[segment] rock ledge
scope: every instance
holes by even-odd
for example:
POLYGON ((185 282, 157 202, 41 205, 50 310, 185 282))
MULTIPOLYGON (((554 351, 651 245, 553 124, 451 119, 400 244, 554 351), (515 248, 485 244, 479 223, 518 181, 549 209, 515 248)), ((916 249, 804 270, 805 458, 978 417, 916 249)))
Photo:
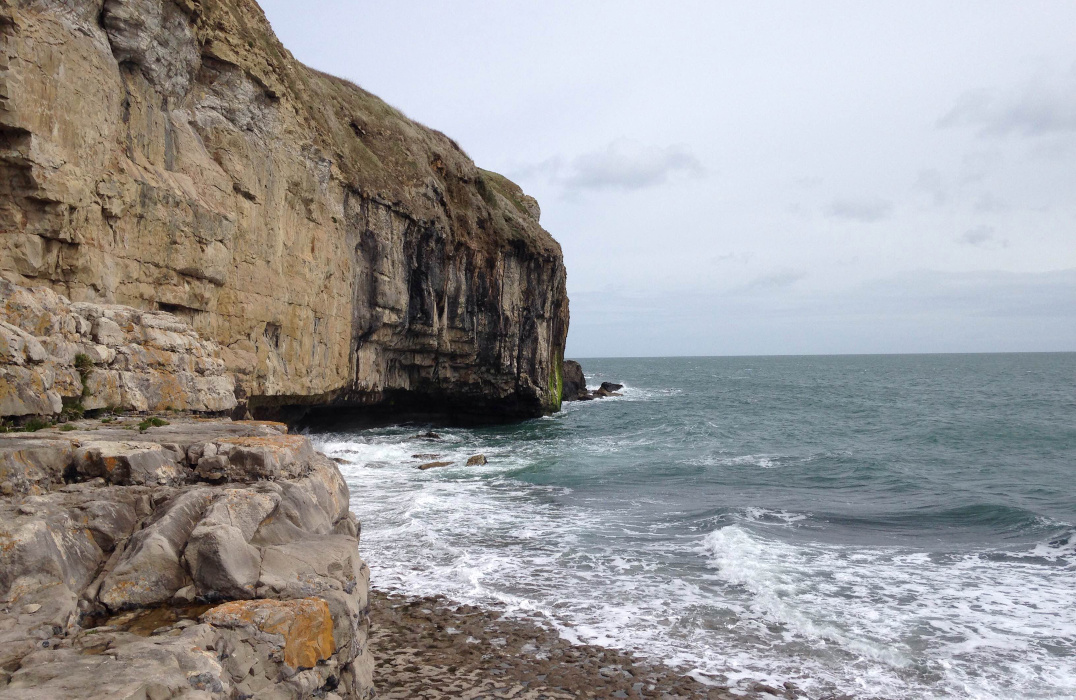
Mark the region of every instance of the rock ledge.
POLYGON ((170 424, 140 432, 134 418, 106 424, 87 420, 66 424, 74 430, 45 429, 33 434, 0 434, 0 621, 0 696, 7 698, 371 698, 373 662, 367 648, 369 570, 358 555, 359 524, 348 510, 348 489, 334 463, 280 423, 172 418, 170 424))

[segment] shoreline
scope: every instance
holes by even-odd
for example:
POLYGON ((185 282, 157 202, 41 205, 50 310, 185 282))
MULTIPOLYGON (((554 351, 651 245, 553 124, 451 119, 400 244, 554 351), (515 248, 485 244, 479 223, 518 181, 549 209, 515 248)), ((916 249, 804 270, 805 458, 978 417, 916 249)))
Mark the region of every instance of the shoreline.
POLYGON ((673 667, 619 650, 570 642, 535 619, 505 617, 502 611, 456 604, 443 597, 414 597, 370 588, 370 649, 376 661, 375 682, 378 697, 387 700, 410 698, 515 698, 528 700, 582 698, 651 698, 663 700, 705 699, 710 700, 750 700, 756 698, 804 698, 791 684, 778 689, 756 683, 750 691, 707 685, 673 667))

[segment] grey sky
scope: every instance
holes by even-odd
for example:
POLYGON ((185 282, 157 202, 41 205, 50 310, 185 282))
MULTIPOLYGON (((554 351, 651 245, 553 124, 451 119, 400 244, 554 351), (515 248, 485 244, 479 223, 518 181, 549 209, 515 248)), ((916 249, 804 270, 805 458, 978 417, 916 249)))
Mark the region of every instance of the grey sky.
POLYGON ((542 223, 564 246, 572 305, 568 356, 1033 350, 1076 350, 1076 40, 1076 2, 670 2, 374 2, 261 0, 281 40, 304 63, 355 81, 418 120, 451 135, 482 166, 511 176, 542 204, 542 223))

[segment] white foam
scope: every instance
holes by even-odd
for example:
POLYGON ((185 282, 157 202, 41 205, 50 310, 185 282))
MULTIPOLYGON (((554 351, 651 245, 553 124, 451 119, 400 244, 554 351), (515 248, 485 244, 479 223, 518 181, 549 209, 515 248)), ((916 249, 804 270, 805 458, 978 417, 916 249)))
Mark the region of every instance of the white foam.
POLYGON ((771 523, 776 522, 789 526, 807 519, 810 514, 796 513, 790 512, 783 510, 773 510, 757 507, 749 507, 744 510, 744 518, 751 522, 771 523))
MULTIPOLYGON (((567 488, 526 484, 512 476, 549 452, 547 447, 520 442, 508 446, 483 444, 468 431, 443 431, 444 441, 424 441, 401 429, 358 437, 329 437, 319 444, 327 453, 347 460, 341 467, 351 489, 353 508, 363 523, 362 547, 376 587, 418 596, 439 594, 461 603, 504 606, 510 613, 540 616, 570 640, 630 649, 686 667, 701 676, 743 688, 753 680, 779 685, 789 679, 814 698, 832 691, 891 698, 1076 698, 1076 553, 1069 541, 996 561, 987 553, 946 557, 894 549, 792 544, 761 535, 798 527, 808 514, 744 507, 737 522, 689 540, 644 531, 611 513, 564 500, 567 488), (436 453, 460 465, 419 472, 419 453, 436 453), (467 456, 481 452, 491 460, 486 467, 462 467, 467 456)), ((632 449, 595 439, 590 450, 632 449)), ((756 466, 761 455, 721 458, 756 466)))
POLYGON ((780 467, 783 456, 774 454, 752 454, 731 456, 714 455, 704 456, 688 461, 688 463, 699 466, 718 467, 745 467, 767 469, 780 467))
MULTIPOLYGON (((683 395, 683 390, 675 388, 649 388, 635 387, 624 384, 617 392, 622 396, 610 396, 597 400, 602 403, 611 403, 619 401, 626 401, 631 402, 657 400, 683 395)), ((600 386, 601 382, 593 383, 587 383, 587 390, 596 391, 600 386)), ((586 405, 594 402, 569 402, 578 405, 586 405)))
POLYGON ((831 546, 798 547, 764 539, 734 524, 711 532, 702 545, 721 580, 745 590, 747 615, 786 631, 790 657, 800 645, 822 644, 839 656, 847 652, 851 670, 843 682, 870 692, 895 697, 1076 697, 1076 607, 1076 577, 1070 567, 1049 567, 1017 561, 998 562, 974 553, 946 558, 898 550, 862 550, 831 546))

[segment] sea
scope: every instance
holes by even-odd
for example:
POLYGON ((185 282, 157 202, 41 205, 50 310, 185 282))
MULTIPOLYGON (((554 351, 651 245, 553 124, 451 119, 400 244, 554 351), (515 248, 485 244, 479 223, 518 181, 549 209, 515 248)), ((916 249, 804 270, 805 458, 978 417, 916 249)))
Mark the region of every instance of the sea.
POLYGON ((624 384, 623 396, 566 405, 555 415, 514 424, 464 429, 416 424, 314 435, 321 449, 340 460, 362 528, 360 550, 371 568, 373 588, 413 596, 431 596, 538 618, 569 640, 625 649, 681 667, 702 681, 745 689, 753 682, 794 684, 800 697, 1033 699, 1076 698, 1076 353, 839 356, 721 357, 580 360, 591 388, 606 380, 624 384), (424 471, 416 466, 438 458, 453 465, 424 471), (463 465, 475 453, 488 457, 484 467, 463 465), (432 428, 442 439, 416 437, 432 428))

